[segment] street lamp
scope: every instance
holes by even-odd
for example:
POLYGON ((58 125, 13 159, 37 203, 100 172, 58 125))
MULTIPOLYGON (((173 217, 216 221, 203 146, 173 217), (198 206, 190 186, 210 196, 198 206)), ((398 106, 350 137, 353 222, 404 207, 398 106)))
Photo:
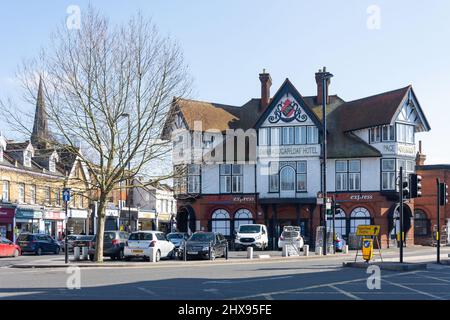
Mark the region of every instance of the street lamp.
MULTIPOLYGON (((128 174, 130 173, 131 169, 131 158, 130 154, 131 150, 130 143, 130 114, 128 113, 122 113, 120 116, 128 119, 128 129, 127 127, 128 133, 128 174)), ((131 186, 127 185, 127 195, 128 215, 128 224, 131 232, 131 213, 130 194, 130 187, 131 186)), ((126 180, 129 181, 129 179, 126 180)))
POLYGON ((327 72, 325 66, 320 74, 322 82, 322 145, 322 155, 323 159, 322 168, 322 191, 324 202, 322 205, 323 224, 324 228, 323 243, 323 254, 326 255, 327 253, 327 229, 326 222, 327 190, 326 185, 327 163, 326 165, 327 159, 327 115, 326 111, 327 99, 327 83, 333 76, 331 73, 327 72))

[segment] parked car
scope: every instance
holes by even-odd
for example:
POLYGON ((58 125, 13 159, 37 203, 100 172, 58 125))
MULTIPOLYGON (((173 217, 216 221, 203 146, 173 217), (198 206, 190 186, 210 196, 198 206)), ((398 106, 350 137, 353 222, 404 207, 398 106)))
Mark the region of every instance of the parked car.
POLYGON ((281 249, 286 245, 292 245, 299 249, 300 250, 302 249, 304 245, 304 241, 302 235, 301 237, 301 232, 300 227, 294 226, 285 226, 278 240, 278 246, 279 250, 283 250, 281 249))
POLYGON ((345 241, 340 233, 336 233, 335 246, 336 251, 342 252, 343 249, 346 244, 346 241, 345 241))
POLYGON ((178 256, 180 256, 180 248, 184 246, 184 242, 188 239, 188 237, 187 233, 177 232, 174 232, 167 234, 166 239, 175 245, 174 249, 175 253, 178 256))
POLYGON ((80 248, 80 250, 84 247, 88 247, 88 248, 92 246, 94 241, 95 236, 93 235, 81 235, 74 240, 73 240, 72 244, 73 248, 78 247, 80 248))
POLYGON ((239 228, 236 233, 235 242, 235 249, 237 250, 241 249, 245 250, 249 246, 263 250, 267 248, 268 244, 268 234, 266 225, 256 224, 244 224, 239 226, 239 228))
POLYGON ((5 238, 1 237, 0 237, 0 257, 17 257, 21 254, 21 250, 20 246, 5 238))
MULTIPOLYGON (((67 237, 68 245, 67 243, 68 249, 68 253, 73 252, 73 245, 74 241, 78 239, 80 237, 82 237, 82 235, 68 235, 67 237)), ((65 243, 65 239, 62 239, 60 242, 61 249, 64 253, 65 248, 64 250, 65 243)))
MULTIPOLYGON (((103 250, 103 256, 107 256, 114 260, 114 259, 121 260, 124 258, 124 249, 129 236, 128 232, 118 231, 104 231, 103 250)), ((95 235, 88 250, 89 257, 91 261, 94 260, 96 239, 95 235)))
MULTIPOLYGON (((213 260, 218 257, 225 257, 228 244, 226 238, 222 234, 214 232, 195 232, 186 242, 186 255, 187 259, 192 258, 204 258, 213 260)), ((184 248, 179 249, 183 255, 184 248)))
POLYGON ((22 252, 32 252, 38 255, 49 252, 59 254, 60 250, 60 246, 56 240, 49 236, 44 234, 39 234, 23 233, 18 236, 17 243, 20 247, 22 252))
POLYGON ((125 260, 129 260, 134 257, 143 258, 146 260, 150 260, 150 249, 156 250, 156 261, 158 261, 162 258, 168 258, 174 256, 174 244, 167 240, 163 232, 156 231, 140 231, 131 233, 124 249, 124 256, 125 260))

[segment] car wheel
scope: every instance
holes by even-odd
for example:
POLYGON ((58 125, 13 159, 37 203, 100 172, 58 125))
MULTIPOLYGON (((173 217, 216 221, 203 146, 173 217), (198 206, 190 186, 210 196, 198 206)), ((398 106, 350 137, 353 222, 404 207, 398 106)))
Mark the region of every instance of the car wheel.
POLYGON ((89 254, 89 259, 90 261, 94 261, 94 257, 95 257, 92 253, 90 256, 89 254))
POLYGON ((13 256, 14 257, 18 257, 19 255, 19 250, 15 249, 13 256))
POLYGON ((60 248, 58 247, 56 248, 54 253, 57 255, 59 255, 60 251, 60 248))
POLYGON ((161 258, 161 253, 159 249, 156 253, 156 257, 155 258, 156 262, 159 262, 161 258))
POLYGON ((38 256, 42 255, 42 249, 39 247, 36 251, 36 255, 38 256))

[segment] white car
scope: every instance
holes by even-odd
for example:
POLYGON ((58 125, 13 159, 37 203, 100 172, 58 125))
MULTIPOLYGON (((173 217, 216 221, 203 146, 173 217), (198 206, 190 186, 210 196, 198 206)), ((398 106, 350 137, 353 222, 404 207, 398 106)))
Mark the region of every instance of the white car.
POLYGON ((281 251, 285 245, 293 246, 300 250, 302 249, 304 245, 304 241, 302 236, 301 235, 300 231, 300 227, 290 226, 285 226, 282 233, 279 238, 278 241, 278 247, 281 251))
POLYGON ((125 260, 129 260, 134 257, 139 257, 148 260, 150 259, 151 251, 150 253, 152 247, 156 252, 156 262, 163 258, 172 257, 174 253, 174 246, 171 242, 166 240, 164 233, 157 231, 138 231, 130 234, 129 238, 124 249, 124 256, 125 260))
POLYGON ((256 224, 241 224, 239 228, 236 233, 235 244, 235 249, 237 250, 241 249, 246 250, 249 246, 263 250, 267 248, 268 244, 268 234, 266 225, 256 224))

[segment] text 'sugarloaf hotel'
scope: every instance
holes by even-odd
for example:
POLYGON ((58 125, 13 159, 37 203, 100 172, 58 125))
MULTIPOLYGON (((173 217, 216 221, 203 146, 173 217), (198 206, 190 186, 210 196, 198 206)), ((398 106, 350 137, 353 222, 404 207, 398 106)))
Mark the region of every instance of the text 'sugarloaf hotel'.
MULTIPOLYGON (((271 241, 276 239, 285 225, 300 225, 307 242, 314 240, 316 227, 320 225, 320 208, 316 203, 317 194, 321 189, 322 89, 322 70, 316 73, 317 95, 304 97, 287 78, 272 97, 270 93, 271 76, 264 72, 258 76, 261 82, 261 97, 251 99, 240 107, 192 100, 174 99, 172 115, 165 125, 164 136, 173 139, 174 166, 184 175, 174 180, 178 200, 177 224, 180 231, 214 230, 233 238, 233 232, 240 224, 252 222, 267 224, 271 241)), ((415 148, 416 134, 429 131, 430 127, 411 86, 348 102, 336 95, 328 95, 329 80, 327 86, 327 137, 328 141, 327 164, 327 190, 342 205, 336 217, 336 231, 347 237, 361 224, 376 224, 381 226, 381 242, 383 247, 395 246, 399 223, 396 187, 399 168, 404 167, 407 174, 414 172, 418 155, 415 148)), ((412 244, 414 237, 414 204, 411 200, 405 207, 404 223, 407 243, 412 244)))

